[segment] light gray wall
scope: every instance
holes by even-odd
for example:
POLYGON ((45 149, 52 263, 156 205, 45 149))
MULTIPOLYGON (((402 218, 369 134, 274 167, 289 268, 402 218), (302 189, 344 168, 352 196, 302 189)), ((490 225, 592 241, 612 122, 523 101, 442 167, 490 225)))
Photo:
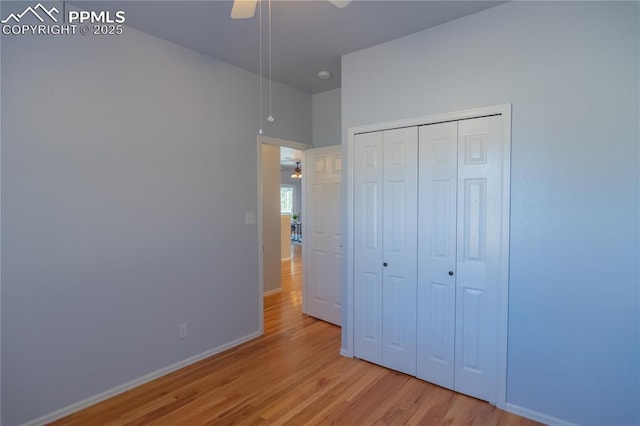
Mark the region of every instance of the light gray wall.
POLYGON ((312 114, 313 148, 335 145, 341 142, 341 89, 336 89, 312 95, 312 114))
POLYGON ((262 233, 263 237, 263 285, 265 294, 281 288, 281 223, 280 200, 280 147, 266 144, 262 144, 262 201, 263 207, 262 211, 263 223, 262 233))
POLYGON ((638 409, 640 376, 638 243, 639 191, 639 4, 635 2, 512 2, 435 28, 343 57, 342 94, 343 142, 348 127, 504 103, 513 103, 510 282, 507 402, 541 413, 580 424, 640 424, 638 409))
MULTIPOLYGON (((256 136, 258 127, 258 76, 128 28, 123 36, 2 36, 2 393, 2 425, 14 425, 51 412, 151 372, 258 331, 258 277, 257 226, 245 224, 245 212, 257 212, 256 136), (188 322, 189 337, 178 340, 178 324, 188 322)), ((266 135, 311 143, 311 95, 274 83, 274 125, 265 124, 266 135)))

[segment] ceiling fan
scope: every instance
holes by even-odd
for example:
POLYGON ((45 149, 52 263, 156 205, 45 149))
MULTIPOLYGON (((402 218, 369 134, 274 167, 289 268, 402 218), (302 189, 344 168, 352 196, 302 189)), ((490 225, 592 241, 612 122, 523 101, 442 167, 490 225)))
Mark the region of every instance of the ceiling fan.
MULTIPOLYGON (((234 1, 231 13, 231 17, 235 19, 244 19, 251 18, 254 16, 257 3, 258 0, 234 0, 234 1)), ((349 4, 352 0, 327 0, 339 8, 343 8, 349 4)))

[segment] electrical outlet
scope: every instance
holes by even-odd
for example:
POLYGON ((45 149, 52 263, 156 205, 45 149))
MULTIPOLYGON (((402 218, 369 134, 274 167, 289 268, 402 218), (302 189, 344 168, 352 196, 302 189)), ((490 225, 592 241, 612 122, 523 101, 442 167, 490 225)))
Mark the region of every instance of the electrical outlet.
POLYGON ((179 326, 179 338, 184 338, 188 336, 188 332, 187 323, 181 323, 179 326))

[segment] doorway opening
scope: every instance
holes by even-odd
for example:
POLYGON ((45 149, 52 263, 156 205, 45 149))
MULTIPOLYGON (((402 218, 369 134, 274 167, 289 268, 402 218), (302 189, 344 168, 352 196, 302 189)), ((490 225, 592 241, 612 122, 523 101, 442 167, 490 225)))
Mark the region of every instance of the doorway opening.
POLYGON ((303 177, 300 166, 302 162, 303 151, 288 147, 280 146, 280 204, 281 226, 281 271, 279 296, 270 297, 274 300, 266 300, 265 309, 268 309, 270 303, 282 303, 284 299, 293 306, 295 312, 302 312, 302 292, 303 270, 302 246, 303 242, 302 221, 302 197, 303 177))
MULTIPOLYGON (((261 334, 265 332, 265 314, 269 309, 280 308, 283 303, 294 304, 292 311, 302 313, 303 294, 302 289, 303 266, 302 251, 303 238, 302 231, 303 204, 302 199, 302 179, 291 177, 296 167, 302 165, 303 151, 311 147, 301 143, 263 136, 258 136, 258 215, 259 251, 259 313, 261 334)), ((279 328, 280 324, 267 324, 267 328, 270 332, 272 326, 279 328)))

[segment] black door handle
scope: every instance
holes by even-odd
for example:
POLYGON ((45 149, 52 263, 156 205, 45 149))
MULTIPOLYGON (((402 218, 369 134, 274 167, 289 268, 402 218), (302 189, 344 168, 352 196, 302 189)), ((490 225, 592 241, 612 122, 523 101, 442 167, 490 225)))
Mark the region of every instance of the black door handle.
POLYGON ((449 271, 448 274, 449 276, 453 276, 454 274, 454 272, 453 271, 449 271))
POLYGON ((383 264, 384 267, 387 267, 388 265, 387 261, 386 263, 385 261, 383 264))

